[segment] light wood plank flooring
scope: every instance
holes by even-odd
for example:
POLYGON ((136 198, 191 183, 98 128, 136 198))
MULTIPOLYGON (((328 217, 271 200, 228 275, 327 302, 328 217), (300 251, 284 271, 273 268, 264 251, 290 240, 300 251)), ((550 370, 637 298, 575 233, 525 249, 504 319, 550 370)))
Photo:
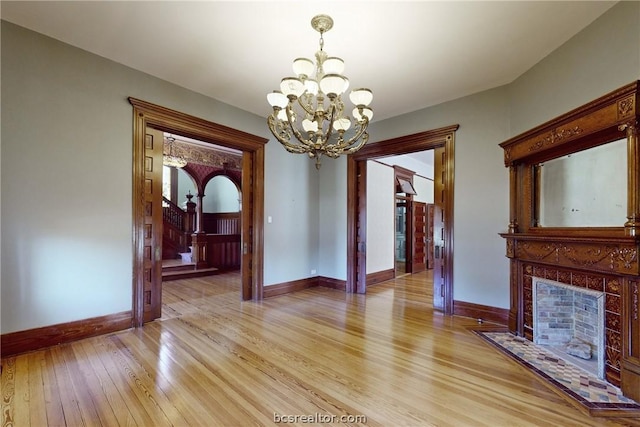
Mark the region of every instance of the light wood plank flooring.
POLYGON ((640 421, 589 418, 572 407, 526 370, 495 351, 466 328, 477 324, 473 319, 447 317, 432 311, 429 274, 411 275, 370 287, 367 295, 351 295, 325 288, 315 288, 266 300, 260 303, 239 301, 239 276, 235 273, 164 283, 163 317, 142 328, 98 337, 2 360, 3 426, 227 426, 274 425, 278 418, 303 424, 302 415, 332 425, 413 426, 589 426, 640 425, 640 421))

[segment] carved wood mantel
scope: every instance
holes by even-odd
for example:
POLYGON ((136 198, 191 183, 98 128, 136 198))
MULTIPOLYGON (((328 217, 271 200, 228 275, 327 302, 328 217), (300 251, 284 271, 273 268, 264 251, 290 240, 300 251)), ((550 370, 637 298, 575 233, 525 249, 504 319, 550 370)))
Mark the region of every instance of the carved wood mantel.
POLYGON ((640 80, 632 83, 500 144, 504 151, 505 166, 509 168, 510 186, 510 206, 508 232, 500 235, 506 239, 506 255, 510 260, 510 298, 509 329, 516 334, 533 339, 532 281, 535 276, 605 293, 605 374, 608 381, 622 388, 623 394, 640 402, 640 304, 639 299, 640 277, 640 146, 637 133, 639 118, 638 104, 640 80), (616 227, 543 227, 539 222, 540 184, 539 163, 626 138, 627 144, 627 218, 616 227))

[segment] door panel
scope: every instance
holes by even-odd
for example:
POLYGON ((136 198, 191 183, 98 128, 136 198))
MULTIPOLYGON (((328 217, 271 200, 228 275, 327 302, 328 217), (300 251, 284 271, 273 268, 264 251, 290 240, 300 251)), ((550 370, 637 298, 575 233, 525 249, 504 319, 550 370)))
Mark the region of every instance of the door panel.
POLYGON ((433 230, 434 254, 433 293, 433 305, 434 309, 445 310, 445 281, 446 261, 444 257, 445 233, 445 192, 446 172, 445 151, 444 147, 439 147, 434 150, 434 175, 436 178, 434 181, 434 209, 433 230))
POLYGON ((163 225, 162 212, 162 184, 163 162, 163 132, 147 127, 145 134, 144 159, 144 232, 143 283, 143 322, 148 322, 161 316, 162 272, 162 229, 163 225))
POLYGON ((356 166, 357 170, 356 185, 358 197, 357 198, 356 237, 357 254, 356 269, 356 293, 366 293, 366 248, 367 244, 366 237, 367 232, 366 225, 366 221, 367 213, 366 209, 367 175, 367 165, 366 161, 357 161, 356 166))
POLYGON ((241 214, 242 218, 242 237, 241 248, 242 254, 241 258, 242 292, 242 300, 249 300, 253 298, 262 299, 262 296, 253 295, 253 283, 254 279, 253 260, 253 227, 254 209, 253 202, 254 196, 253 191, 254 185, 253 181, 254 177, 253 171, 254 163, 252 153, 246 152, 243 155, 242 182, 242 210, 241 214))
POLYGON ((433 243, 434 227, 434 204, 427 204, 426 209, 427 209, 426 216, 426 254, 427 262, 426 269, 434 269, 434 247, 433 243))
POLYGON ((426 203, 413 201, 411 204, 412 208, 412 254, 411 273, 417 273, 425 270, 427 262, 426 259, 426 203))

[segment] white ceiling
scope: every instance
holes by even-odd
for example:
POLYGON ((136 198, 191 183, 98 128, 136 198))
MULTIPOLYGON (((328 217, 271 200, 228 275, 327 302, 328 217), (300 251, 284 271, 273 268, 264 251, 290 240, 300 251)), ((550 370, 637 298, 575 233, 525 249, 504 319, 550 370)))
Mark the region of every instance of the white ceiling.
POLYGON ((256 114, 266 116, 270 111, 265 94, 279 87, 280 78, 291 75, 291 61, 298 57, 312 57, 318 47, 319 34, 310 27, 310 19, 321 12, 333 16, 335 27, 325 34, 325 50, 329 55, 342 57, 346 64, 345 75, 351 80, 351 87, 368 87, 374 92, 374 121, 399 115, 511 82, 602 14, 617 2, 579 1, 510 1, 506 2, 462 1, 333 1, 201 1, 195 2, 133 1, 1 2, 1 18, 256 114))

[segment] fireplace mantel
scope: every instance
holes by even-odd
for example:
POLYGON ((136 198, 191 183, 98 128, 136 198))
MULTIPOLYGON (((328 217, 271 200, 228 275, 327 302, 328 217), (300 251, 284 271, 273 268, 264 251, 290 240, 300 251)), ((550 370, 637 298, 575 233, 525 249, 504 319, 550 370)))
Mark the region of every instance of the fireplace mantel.
POLYGON ((638 104, 640 81, 637 81, 500 144, 504 151, 505 166, 509 168, 510 182, 510 210, 508 232, 500 234, 506 241, 506 255, 510 260, 510 298, 509 329, 516 334, 533 340, 532 279, 538 277, 605 293, 605 376, 608 381, 621 388, 625 396, 640 401, 640 210, 640 144, 637 133, 639 119, 638 104), (627 219, 622 218, 619 226, 595 226, 543 227, 540 220, 541 163, 596 147, 626 138, 627 152, 627 219))

